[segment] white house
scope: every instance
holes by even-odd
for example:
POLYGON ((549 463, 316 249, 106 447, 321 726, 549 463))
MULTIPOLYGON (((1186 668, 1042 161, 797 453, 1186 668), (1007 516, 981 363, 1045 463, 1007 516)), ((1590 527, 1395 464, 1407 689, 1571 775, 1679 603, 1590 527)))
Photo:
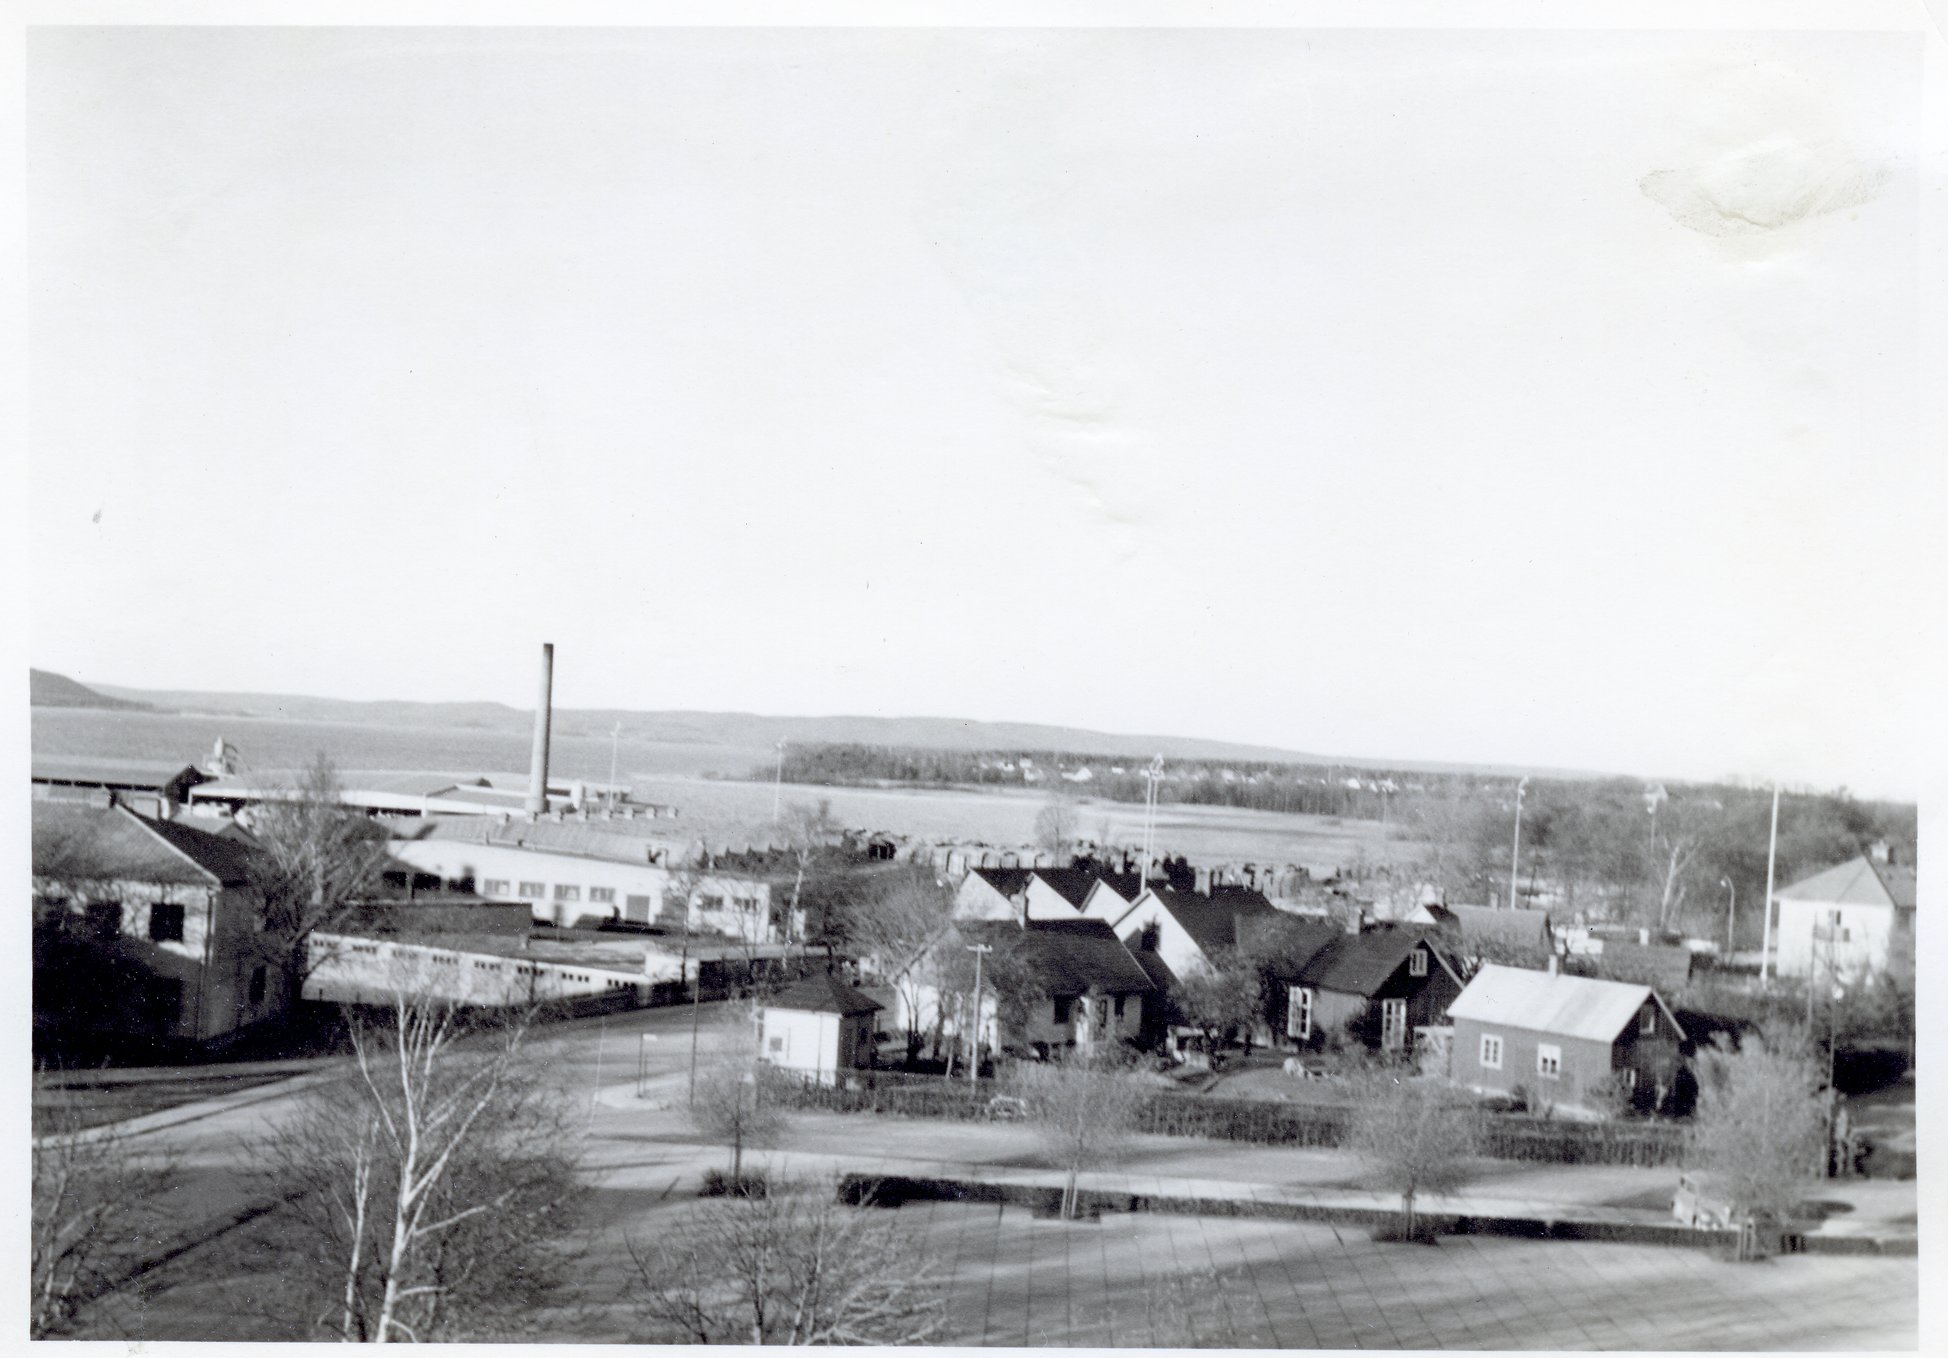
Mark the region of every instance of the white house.
POLYGON ((875 1000, 826 973, 801 978, 770 999, 763 1010, 761 1056, 769 1064, 808 1075, 828 1083, 837 1081, 841 1072, 872 1068, 875 1058, 875 1014, 883 1007, 875 1000))
POLYGON ((684 865, 690 847, 664 839, 629 835, 591 823, 503 822, 490 817, 407 821, 394 834, 392 857, 491 899, 527 901, 537 922, 567 926, 613 920, 686 927, 686 887, 688 929, 768 942, 795 935, 794 922, 779 917, 768 882, 724 871, 700 874, 684 865))
POLYGON ((1775 893, 1778 904, 1776 968, 1781 976, 1805 976, 1816 968, 1820 978, 1846 983, 1886 969, 1892 956, 1914 957, 1917 878, 1914 866, 1895 864, 1884 841, 1865 854, 1789 885, 1775 893))

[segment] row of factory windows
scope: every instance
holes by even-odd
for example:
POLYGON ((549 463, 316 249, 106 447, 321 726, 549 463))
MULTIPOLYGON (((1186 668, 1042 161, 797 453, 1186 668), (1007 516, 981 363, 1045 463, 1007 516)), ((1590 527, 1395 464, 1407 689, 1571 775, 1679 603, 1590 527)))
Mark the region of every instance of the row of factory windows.
MULTIPOLYGON (((502 899, 510 896, 529 901, 550 900, 549 885, 539 881, 523 880, 515 884, 506 879, 487 879, 481 883, 481 895, 489 899, 502 899)), ((584 888, 577 884, 557 883, 552 886, 552 900, 558 903, 581 903, 584 897, 584 888)), ((623 901, 630 918, 646 917, 652 903, 649 895, 627 894, 623 901)), ((617 896, 615 888, 595 886, 586 888, 586 899, 591 904, 614 906, 617 896)), ((707 913, 724 910, 728 899, 720 894, 703 894, 696 898, 697 908, 707 913)), ((663 900, 664 912, 682 914, 685 908, 685 898, 681 892, 665 892, 663 900)), ((731 898, 740 910, 753 911, 759 907, 754 898, 731 898)))

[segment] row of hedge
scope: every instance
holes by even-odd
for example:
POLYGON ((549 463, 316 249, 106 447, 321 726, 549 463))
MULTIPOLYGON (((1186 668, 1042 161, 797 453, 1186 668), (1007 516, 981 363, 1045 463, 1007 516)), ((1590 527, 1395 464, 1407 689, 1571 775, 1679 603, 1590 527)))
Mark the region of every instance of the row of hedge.
MULTIPOLYGON (((1667 1167, 1682 1163, 1684 1130, 1667 1124, 1543 1122, 1522 1115, 1479 1112, 1482 1153, 1496 1159, 1559 1163, 1667 1167)), ((1343 1143, 1349 1105, 1294 1105, 1260 1101, 1206 1099, 1190 1095, 1159 1093, 1140 1112, 1136 1129, 1157 1134, 1297 1147, 1332 1148, 1343 1143)), ((930 1084, 878 1084, 853 1088, 812 1083, 787 1085, 786 1096, 794 1106, 816 1110, 923 1118, 970 1120, 989 1117, 996 1090, 940 1080, 930 1084)))

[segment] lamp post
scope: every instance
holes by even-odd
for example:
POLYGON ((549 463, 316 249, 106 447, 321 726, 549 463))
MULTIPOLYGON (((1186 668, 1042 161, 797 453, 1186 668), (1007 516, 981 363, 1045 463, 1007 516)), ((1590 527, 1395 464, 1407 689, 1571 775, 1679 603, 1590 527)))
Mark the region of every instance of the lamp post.
POLYGON ((1160 784, 1163 774, 1163 756, 1159 753, 1142 772, 1146 782, 1146 794, 1142 861, 1139 867, 1138 892, 1150 875, 1150 867, 1154 845, 1154 824, 1160 784))
POLYGON ((977 944, 966 946, 966 950, 976 954, 976 966, 973 999, 973 1013, 970 1034, 970 1045, 969 1076, 970 1088, 976 1088, 978 1083, 980 1029, 981 1023, 982 964, 985 955, 993 951, 992 945, 977 944))
POLYGON ((1729 892, 1726 955, 1728 961, 1735 948, 1735 921, 1736 887, 1729 877, 1723 877, 1720 884, 1726 886, 1729 892))
POLYGON ((1516 794, 1514 828, 1511 867, 1511 886, 1509 900, 1509 909, 1515 909, 1519 878, 1519 851, 1522 808, 1528 777, 1524 776, 1518 783, 1516 794))
POLYGON ((1767 868, 1766 894, 1764 902, 1760 981, 1761 991, 1767 988, 1768 970, 1772 948, 1772 921, 1779 805, 1780 798, 1778 784, 1774 782, 1767 868))
POLYGON ((777 756, 776 772, 774 780, 774 800, 772 820, 775 826, 779 821, 781 810, 782 762, 788 740, 780 738, 776 744, 777 756))
POLYGON ((609 806, 612 812, 615 806, 619 736, 623 725, 619 721, 612 727, 612 753, 608 795, 609 806))

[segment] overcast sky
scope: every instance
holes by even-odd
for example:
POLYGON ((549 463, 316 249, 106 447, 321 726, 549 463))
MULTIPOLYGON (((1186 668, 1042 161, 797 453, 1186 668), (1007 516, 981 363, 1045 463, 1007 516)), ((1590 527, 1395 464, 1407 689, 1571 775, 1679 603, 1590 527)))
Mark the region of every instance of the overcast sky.
POLYGON ((34 663, 89 682, 530 704, 536 642, 556 642, 560 704, 1017 719, 1265 742, 1316 752, 1785 779, 1913 796, 1924 653, 1910 591, 1932 549, 1916 343, 1918 42, 1895 34, 479 30, 41 29, 28 44, 34 663))

